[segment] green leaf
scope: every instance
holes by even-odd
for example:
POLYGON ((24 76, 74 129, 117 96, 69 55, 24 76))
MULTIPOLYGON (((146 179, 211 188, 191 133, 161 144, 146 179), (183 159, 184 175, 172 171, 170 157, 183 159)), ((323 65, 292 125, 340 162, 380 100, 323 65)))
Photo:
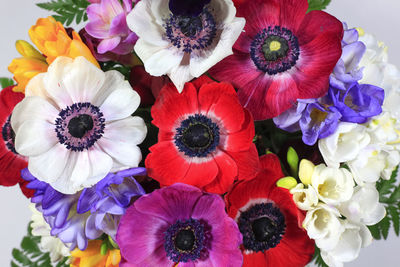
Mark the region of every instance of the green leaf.
POLYGON ((28 266, 32 263, 28 257, 21 251, 17 249, 13 249, 12 251, 12 255, 15 260, 20 263, 24 265, 24 266, 28 266))
POLYGON ((332 0, 308 0, 309 5, 308 10, 308 12, 314 10, 322 10, 326 8, 331 1, 332 0))
POLYGON ((38 246, 32 238, 28 237, 24 237, 21 243, 21 248, 30 253, 40 253, 40 250, 38 246))
POLYGON ((368 226, 367 226, 370 232, 374 239, 379 240, 383 237, 381 237, 381 232, 379 227, 377 223, 376 225, 368 226))
POLYGON ((19 265, 18 265, 13 261, 11 261, 11 267, 19 267, 19 265))
POLYGON ((86 0, 51 0, 50 2, 38 3, 37 6, 43 9, 53 12, 53 17, 58 21, 68 26, 74 22, 78 24, 83 21, 87 20, 86 8, 91 4, 86 0))
POLYGON ((390 219, 388 218, 390 217, 386 217, 380 222, 382 233, 382 235, 385 240, 387 239, 391 223, 390 219))
POLYGON ((397 236, 399 236, 400 228, 400 218, 398 210, 396 207, 390 206, 388 209, 388 211, 391 217, 391 219, 393 223, 394 230, 397 236))
POLYGON ((10 78, 2 77, 0 79, 0 84, 2 89, 6 88, 6 87, 14 85, 14 80, 10 78))
POLYGON ((319 267, 329 267, 324 261, 322 258, 321 254, 320 253, 320 249, 316 246, 315 245, 315 250, 313 258, 314 263, 319 267))

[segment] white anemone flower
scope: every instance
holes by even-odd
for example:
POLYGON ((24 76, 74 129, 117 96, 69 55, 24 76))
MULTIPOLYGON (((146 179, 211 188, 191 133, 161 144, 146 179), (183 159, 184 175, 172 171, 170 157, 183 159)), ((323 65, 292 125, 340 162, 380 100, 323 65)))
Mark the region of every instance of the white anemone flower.
POLYGON ((137 166, 141 160, 141 152, 138 146, 145 138, 147 129, 142 118, 130 116, 137 108, 141 100, 139 96, 119 72, 113 71, 104 72, 82 57, 73 58, 59 57, 48 67, 48 72, 37 75, 28 84, 26 88, 26 96, 14 109, 11 120, 12 127, 15 132, 15 146, 17 153, 29 157, 28 170, 38 179, 48 183, 59 192, 66 194, 72 194, 84 188, 89 187, 101 180, 110 172, 137 166))
POLYGON ((372 240, 372 237, 370 232, 366 226, 361 224, 355 224, 346 220, 342 222, 345 230, 340 236, 339 242, 337 243, 336 247, 329 251, 321 250, 321 255, 323 259, 329 266, 334 267, 342 267, 344 262, 350 262, 358 258, 361 248, 365 247, 371 244, 372 240))
POLYGON ((304 220, 302 224, 306 230, 309 237, 315 240, 317 246, 322 250, 330 250, 336 247, 341 235, 345 229, 339 217, 341 216, 339 212, 336 208, 328 206, 327 204, 319 203, 316 208, 312 209, 308 211, 304 220))
POLYGON ((35 204, 30 203, 29 207, 32 211, 32 215, 31 219, 32 221, 31 225, 32 229, 32 235, 42 237, 39 245, 40 249, 44 252, 49 252, 50 256, 51 262, 54 263, 61 261, 65 257, 70 257, 70 249, 59 239, 55 237, 50 235, 51 229, 48 224, 45 220, 41 212, 40 212, 35 208, 35 204))
POLYGON ((373 225, 377 223, 383 219, 386 215, 386 211, 384 205, 379 202, 379 193, 376 188, 374 184, 365 184, 362 186, 358 186, 354 189, 354 193, 352 197, 348 202, 342 203, 338 208, 339 210, 347 219, 357 223, 361 223, 367 225, 373 225))
POLYGON ((206 5, 201 13, 197 16, 175 15, 169 10, 169 0, 143 0, 137 3, 127 18, 127 23, 130 29, 137 34, 139 38, 134 48, 135 52, 143 62, 147 72, 154 76, 168 75, 180 93, 183 89, 184 84, 194 78, 200 76, 213 66, 224 58, 232 54, 232 47, 243 29, 245 24, 245 19, 235 17, 236 10, 231 0, 212 0, 206 5))
POLYGON ((355 159, 358 155, 360 151, 370 143, 370 137, 367 132, 365 126, 358 124, 354 123, 340 122, 337 129, 336 129, 335 133, 326 138, 320 139, 318 143, 319 149, 325 161, 328 166, 338 168, 340 165, 340 163, 355 159))
POLYGON ((293 199, 299 209, 305 210, 309 210, 315 208, 318 203, 318 197, 317 193, 313 187, 309 186, 305 189, 304 184, 300 183, 290 190, 290 192, 293 196, 293 199))

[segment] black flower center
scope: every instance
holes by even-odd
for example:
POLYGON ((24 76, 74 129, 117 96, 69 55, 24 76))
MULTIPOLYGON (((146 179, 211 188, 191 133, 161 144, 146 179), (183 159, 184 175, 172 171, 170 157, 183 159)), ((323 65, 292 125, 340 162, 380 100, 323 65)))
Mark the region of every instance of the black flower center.
POLYGON ((193 37, 199 32, 202 30, 202 21, 200 17, 182 16, 177 17, 177 22, 180 29, 183 34, 188 37, 193 37))
POLYGON ((175 238, 175 245, 178 250, 187 251, 191 251, 193 248, 195 241, 195 236, 193 231, 191 230, 182 230, 178 232, 175 238))
POLYGON ((203 115, 199 114, 195 114, 182 121, 180 127, 176 128, 175 143, 178 149, 186 155, 192 157, 206 157, 207 155, 215 150, 219 143, 219 136, 220 138, 219 128, 211 119, 203 115))
POLYGON ((4 141, 6 146, 9 150, 15 154, 18 154, 15 149, 15 133, 12 128, 11 125, 10 118, 11 120, 11 114, 7 119, 5 123, 2 128, 2 137, 4 141))
POLYGON ((252 42, 250 48, 250 55, 254 63, 258 69, 271 75, 274 75, 278 73, 284 72, 292 68, 296 63, 299 58, 300 50, 297 37, 289 30, 283 27, 277 26, 273 27, 269 27, 264 29, 257 33, 252 42))
POLYGON ((202 222, 198 220, 190 218, 190 219, 182 221, 178 220, 168 228, 164 235, 165 242, 164 247, 168 257, 174 262, 183 262, 194 261, 199 258, 202 251, 205 246, 206 241, 205 238, 205 228, 202 222))
POLYGON ((91 116, 86 114, 81 114, 71 119, 68 124, 68 130, 70 134, 74 137, 78 138, 82 138, 87 132, 93 129, 93 120, 91 116))
POLYGON ((243 236, 243 244, 246 250, 257 252, 261 251, 263 252, 278 245, 280 242, 285 232, 286 225, 284 216, 278 207, 276 207, 274 203, 269 202, 265 203, 256 204, 247 209, 246 211, 242 212, 238 220, 239 229, 243 236))
POLYGON ((87 103, 76 103, 62 110, 55 122, 56 129, 55 130, 60 143, 65 145, 69 149, 73 151, 82 151, 91 147, 101 138, 104 132, 105 124, 105 120, 102 113, 98 107, 86 102, 87 103))
POLYGON ((273 235, 276 231, 277 225, 275 224, 273 220, 272 220, 267 217, 261 217, 261 218, 254 220, 252 224, 252 229, 256 240, 260 242, 264 242, 269 240, 272 234, 273 235))
POLYGON ((210 0, 170 0, 169 3, 169 8, 171 12, 175 15, 177 15, 198 16, 202 11, 205 6, 210 3, 210 0))

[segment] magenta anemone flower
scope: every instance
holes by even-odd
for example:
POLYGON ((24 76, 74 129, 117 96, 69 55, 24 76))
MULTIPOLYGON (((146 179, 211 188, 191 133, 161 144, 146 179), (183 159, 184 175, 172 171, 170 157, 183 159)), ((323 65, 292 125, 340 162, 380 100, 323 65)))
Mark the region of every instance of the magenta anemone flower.
POLYGON ((277 116, 294 105, 298 99, 307 99, 321 97, 327 93, 329 84, 329 76, 341 55, 341 43, 343 32, 342 23, 334 17, 322 11, 312 11, 306 14, 308 7, 308 0, 253 0, 237 7, 237 15, 246 19, 246 25, 243 32, 233 47, 234 54, 217 64, 210 72, 218 81, 230 81, 238 90, 238 95, 241 102, 253 115, 256 120, 263 120, 277 116))
POLYGON ((226 214, 224 202, 220 196, 215 194, 205 193, 193 186, 178 183, 171 186, 160 189, 141 197, 132 204, 121 219, 117 234, 117 240, 123 260, 120 267, 129 267, 138 266, 142 267, 159 266, 179 266, 193 267, 198 266, 227 266, 231 267, 242 266, 242 256, 239 246, 242 240, 237 224, 226 214))
POLYGON ((100 40, 100 42, 97 47, 97 51, 99 54, 103 54, 107 52, 112 52, 121 55, 127 54, 131 52, 137 40, 137 36, 127 27, 126 16, 132 9, 133 0, 123 0, 122 3, 118 0, 100 0, 98 1, 92 1, 92 4, 88 6, 87 11, 89 22, 85 28, 86 32, 93 37, 100 40))

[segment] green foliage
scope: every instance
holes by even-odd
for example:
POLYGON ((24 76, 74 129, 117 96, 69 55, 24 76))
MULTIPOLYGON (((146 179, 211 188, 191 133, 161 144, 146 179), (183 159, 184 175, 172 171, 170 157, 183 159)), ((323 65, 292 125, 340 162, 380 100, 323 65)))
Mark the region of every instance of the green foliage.
POLYGON ((99 62, 100 66, 103 71, 116 70, 125 76, 125 79, 129 80, 129 78, 131 67, 126 66, 112 61, 109 61, 105 62, 99 62))
POLYGON ((298 177, 298 170, 299 158, 297 153, 293 147, 289 147, 287 154, 287 161, 290 167, 291 175, 296 178, 298 177))
POLYGON ((319 267, 329 267, 324 261, 321 256, 320 251, 320 249, 316 246, 315 245, 315 250, 314 255, 312 261, 314 261, 314 264, 319 267))
MULTIPOLYGON (((23 239, 21 243, 21 249, 13 249, 12 253, 13 259, 11 263, 11 267, 54 267, 51 263, 50 257, 49 253, 45 253, 41 251, 38 245, 40 242, 40 237, 34 236, 32 234, 32 229, 29 223, 28 230, 28 234, 23 239)), ((54 266, 56 267, 65 267, 70 266, 66 262, 69 258, 65 258, 54 266)))
POLYGON ((332 0, 308 0, 309 5, 308 12, 314 10, 322 10, 326 8, 331 1, 332 0))
POLYGON ((50 2, 38 3, 37 6, 41 8, 55 13, 54 18, 67 26, 68 26, 75 21, 77 24, 88 19, 87 16, 86 9, 90 3, 86 0, 51 0, 50 2))
POLYGON ((4 77, 1 77, 0 80, 0 85, 2 89, 6 88, 6 87, 14 85, 14 83, 13 79, 4 77))
POLYGON ((398 185, 396 177, 397 177, 398 167, 393 171, 390 180, 381 180, 377 182, 376 186, 379 193, 379 201, 384 204, 386 209, 387 213, 386 217, 376 224, 368 227, 374 239, 387 239, 391 225, 393 225, 394 230, 396 235, 399 236, 400 232, 400 185, 398 185))

